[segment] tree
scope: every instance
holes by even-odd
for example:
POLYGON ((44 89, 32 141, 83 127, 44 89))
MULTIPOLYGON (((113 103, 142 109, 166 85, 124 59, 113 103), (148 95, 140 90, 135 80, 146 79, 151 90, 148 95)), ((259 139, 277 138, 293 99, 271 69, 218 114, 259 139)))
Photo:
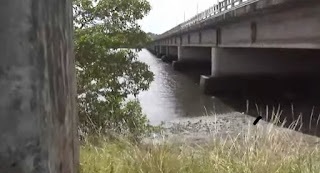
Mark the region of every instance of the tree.
POLYGON ((150 32, 147 33, 147 34, 152 40, 156 38, 158 35, 150 32))
POLYGON ((153 73, 149 71, 149 67, 145 64, 138 61, 135 51, 128 49, 118 49, 121 48, 131 48, 135 47, 139 50, 150 39, 137 23, 137 20, 141 19, 150 11, 150 4, 145 0, 101 0, 97 1, 85 0, 74 0, 74 5, 75 49, 76 64, 78 83, 78 98, 80 125, 89 129, 112 129, 118 132, 128 131, 135 134, 143 132, 148 125, 146 117, 141 113, 141 109, 139 104, 136 100, 127 102, 127 98, 131 95, 136 96, 140 91, 148 89, 150 84, 153 79, 153 73))

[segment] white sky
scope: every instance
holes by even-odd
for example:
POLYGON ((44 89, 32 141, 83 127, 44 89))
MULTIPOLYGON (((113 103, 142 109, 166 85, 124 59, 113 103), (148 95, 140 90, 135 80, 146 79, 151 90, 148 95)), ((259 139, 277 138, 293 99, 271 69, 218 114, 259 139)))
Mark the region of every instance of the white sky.
POLYGON ((139 23, 144 31, 153 33, 160 34, 170 29, 184 21, 184 12, 186 21, 187 20, 197 14, 197 3, 198 5, 198 11, 199 13, 214 5, 218 0, 147 0, 151 3, 152 8, 148 15, 143 20, 139 21, 139 23))

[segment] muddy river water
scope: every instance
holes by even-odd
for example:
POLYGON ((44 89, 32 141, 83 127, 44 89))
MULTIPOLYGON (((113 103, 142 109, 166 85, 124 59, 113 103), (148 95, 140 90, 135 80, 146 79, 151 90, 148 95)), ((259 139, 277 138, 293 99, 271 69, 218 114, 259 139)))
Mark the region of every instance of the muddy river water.
POLYGON ((319 132, 317 122, 320 110, 318 106, 317 107, 318 102, 309 103, 303 102, 281 104, 277 103, 265 104, 259 104, 251 103, 247 100, 226 100, 202 94, 199 88, 199 74, 187 74, 179 72, 173 70, 171 64, 163 62, 145 49, 138 53, 138 59, 150 66, 150 70, 155 74, 155 79, 148 90, 141 93, 138 97, 144 112, 147 116, 151 124, 159 124, 163 121, 168 122, 184 122, 190 125, 190 120, 198 121, 199 117, 208 116, 216 119, 218 118, 221 127, 230 127, 235 126, 239 127, 247 125, 255 119, 259 115, 263 116, 263 121, 272 116, 272 111, 280 113, 287 119, 297 119, 301 114, 304 129, 307 129, 308 133, 314 134, 319 132))

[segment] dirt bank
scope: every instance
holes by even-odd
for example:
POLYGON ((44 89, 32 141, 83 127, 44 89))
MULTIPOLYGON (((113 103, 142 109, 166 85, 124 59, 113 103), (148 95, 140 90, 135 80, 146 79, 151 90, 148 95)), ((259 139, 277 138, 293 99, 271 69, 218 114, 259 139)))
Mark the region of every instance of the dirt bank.
POLYGON ((283 135, 291 135, 295 137, 303 138, 303 140, 312 141, 312 143, 316 143, 318 140, 318 138, 307 135, 291 130, 272 125, 261 119, 256 126, 252 124, 256 118, 237 112, 233 113, 199 117, 193 118, 189 118, 177 119, 172 121, 164 122, 163 126, 163 130, 159 133, 153 133, 148 137, 143 140, 143 142, 157 144, 165 142, 187 144, 204 144, 214 139, 231 137, 232 138, 242 138, 251 136, 259 134, 260 135, 270 135, 270 133, 283 133, 283 135))

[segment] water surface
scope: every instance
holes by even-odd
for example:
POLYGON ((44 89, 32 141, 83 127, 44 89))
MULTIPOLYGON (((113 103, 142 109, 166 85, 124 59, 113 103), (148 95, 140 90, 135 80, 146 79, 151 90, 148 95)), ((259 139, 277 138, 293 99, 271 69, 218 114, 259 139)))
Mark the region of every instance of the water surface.
POLYGON ((155 78, 150 87, 148 91, 142 92, 138 97, 141 103, 144 112, 148 117, 152 124, 157 124, 164 121, 172 120, 176 118, 187 117, 201 116, 216 110, 223 105, 219 100, 209 96, 203 95, 200 90, 198 81, 200 80, 200 76, 197 74, 193 75, 189 75, 178 72, 173 70, 171 64, 162 62, 161 59, 156 58, 153 54, 146 50, 142 50, 139 54, 139 60, 146 63, 150 66, 150 70, 155 74, 155 78))
POLYGON ((296 101, 275 102, 271 99, 265 97, 259 98, 255 101, 252 100, 219 98, 203 95, 199 88, 200 75, 196 73, 187 74, 179 72, 173 70, 171 64, 163 62, 145 49, 138 53, 138 59, 150 66, 150 70, 155 74, 155 78, 148 91, 142 92, 138 97, 141 103, 143 111, 147 116, 152 124, 158 124, 162 121, 167 121, 184 118, 185 117, 196 117, 206 115, 211 115, 213 113, 225 115, 229 120, 227 121, 238 121, 244 117, 239 117, 241 114, 235 112, 247 113, 254 118, 260 115, 264 118, 262 121, 270 119, 272 112, 280 112, 282 119, 288 121, 287 125, 293 120, 301 118, 300 121, 304 124, 301 128, 302 132, 320 136, 319 122, 320 110, 320 100, 316 97, 315 101, 309 97, 296 101), (232 114, 238 117, 227 116, 232 114))

